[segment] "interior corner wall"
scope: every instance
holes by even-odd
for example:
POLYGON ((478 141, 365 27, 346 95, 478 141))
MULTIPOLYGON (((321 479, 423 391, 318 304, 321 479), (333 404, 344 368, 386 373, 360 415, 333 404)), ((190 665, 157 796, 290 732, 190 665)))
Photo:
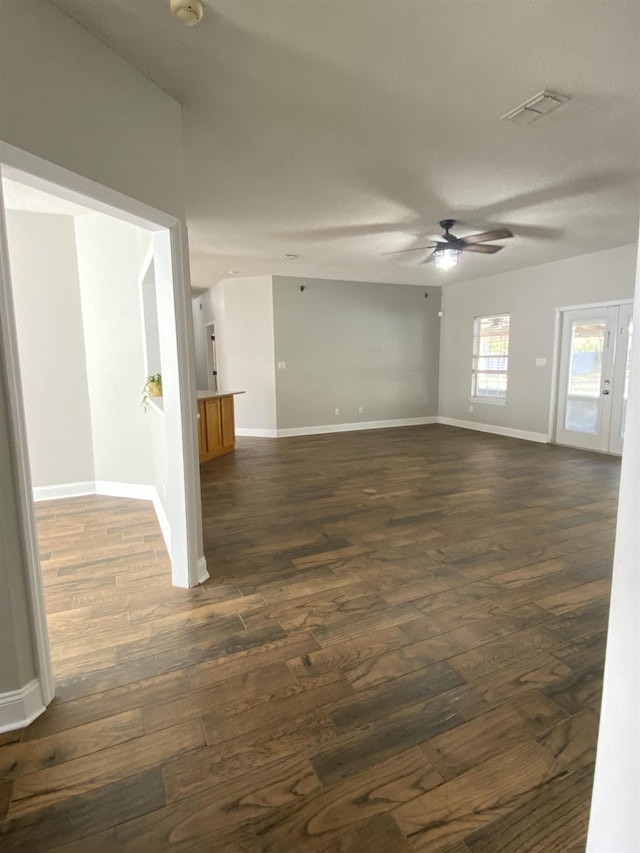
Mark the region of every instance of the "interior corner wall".
POLYGON ((153 478, 152 455, 148 452, 150 415, 145 413, 141 405, 145 374, 139 290, 139 271, 138 228, 100 213, 75 218, 76 238, 94 454, 95 480, 133 484, 152 484, 153 478))
POLYGON ((224 279, 208 291, 210 317, 215 321, 219 379, 221 390, 246 392, 235 397, 235 418, 237 431, 270 435, 276 431, 276 410, 274 344, 273 291, 271 276, 224 279))
POLYGON ((637 245, 630 245, 442 287, 443 317, 441 331, 439 417, 504 429, 524 431, 547 437, 552 381, 554 336, 556 309, 560 307, 633 298, 637 245), (509 312, 511 319, 507 405, 503 406, 470 402, 473 325, 475 316, 509 312), (546 367, 536 367, 536 358, 546 358, 546 367))
POLYGON ((64 484, 92 482, 95 478, 88 387, 85 365, 85 352, 73 217, 22 211, 6 211, 9 254, 32 480, 35 488, 64 484))
MULTIPOLYGON (((631 362, 625 445, 622 460, 615 548, 600 722, 587 846, 587 853, 605 853, 640 850, 640 819, 638 805, 640 798, 640 726, 638 718, 640 703, 640 664, 638 658, 640 643, 640 577, 638 556, 640 552, 640 362, 640 347, 634 342, 631 351, 631 362)), ((637 268, 633 328, 640 328, 640 264, 637 268)))
POLYGON ((287 367, 276 371, 277 430, 361 423, 422 419, 436 416, 438 397, 440 288, 273 276, 275 359, 287 367))
POLYGON ((47 0, 2 0, 0 7, 0 118, 1 136, 4 141, 184 220, 184 188, 181 108, 179 104, 47 0))

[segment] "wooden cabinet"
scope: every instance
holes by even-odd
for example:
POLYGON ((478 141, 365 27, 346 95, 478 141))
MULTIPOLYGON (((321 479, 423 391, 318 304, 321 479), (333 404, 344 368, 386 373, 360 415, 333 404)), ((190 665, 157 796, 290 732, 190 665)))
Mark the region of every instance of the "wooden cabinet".
POLYGON ((233 451, 235 447, 235 429, 234 406, 234 400, 232 396, 220 398, 220 415, 221 435, 223 452, 227 453, 233 451))
POLYGON ((207 457, 206 417, 205 406, 204 401, 198 401, 198 432, 199 456, 200 462, 204 462, 207 457))
POLYGON ((205 399, 198 402, 198 416, 199 454, 200 462, 204 462, 224 454, 233 452, 235 448, 235 434, 234 403, 233 396, 225 396, 205 399))

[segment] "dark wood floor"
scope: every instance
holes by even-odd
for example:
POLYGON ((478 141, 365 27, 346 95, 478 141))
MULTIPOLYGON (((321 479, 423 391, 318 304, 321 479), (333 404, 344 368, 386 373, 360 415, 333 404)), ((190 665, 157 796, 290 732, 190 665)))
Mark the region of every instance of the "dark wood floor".
POLYGON ((147 503, 107 498, 75 499, 37 505, 57 697, 46 713, 23 732, 0 737, 0 801, 3 851, 181 851, 215 853, 406 853, 429 850, 450 853, 576 853, 584 850, 597 733, 619 471, 616 458, 434 426, 276 440, 241 440, 236 453, 203 466, 204 533, 212 580, 192 591, 173 590, 158 528, 147 503))

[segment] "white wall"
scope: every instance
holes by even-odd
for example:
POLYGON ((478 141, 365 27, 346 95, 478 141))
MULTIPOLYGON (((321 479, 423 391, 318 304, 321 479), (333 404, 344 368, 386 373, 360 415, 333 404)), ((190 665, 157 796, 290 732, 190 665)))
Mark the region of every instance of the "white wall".
MULTIPOLYGON (((165 419, 154 409, 146 414, 141 406, 142 390, 147 372, 141 311, 139 274, 151 242, 151 233, 99 213, 78 217, 9 211, 7 217, 12 278, 33 486, 38 497, 57 496, 82 489, 117 490, 119 483, 143 488, 136 493, 141 497, 152 498, 154 489, 163 515, 167 512, 167 464, 165 419)), ((154 306, 147 305, 146 325, 155 325, 155 358, 153 372, 160 372, 157 313, 153 291, 154 306)))
POLYGON ((159 336, 158 313, 157 296, 154 272, 152 263, 149 276, 141 284, 141 306, 143 322, 143 344, 145 359, 145 375, 162 374, 161 348, 159 336))
POLYGON ((275 355, 276 362, 286 362, 286 369, 276 371, 277 429, 416 419, 437 416, 438 388, 440 289, 353 281, 336 281, 275 276, 273 280, 275 355))
POLYGON ((210 322, 214 322, 212 301, 208 292, 192 299, 192 318, 194 334, 194 350, 196 370, 196 385, 199 390, 209 390, 208 375, 207 346, 207 334, 206 325, 210 322))
POLYGON ((631 245, 458 284, 442 286, 443 317, 441 331, 439 416, 543 434, 547 433, 551 390, 555 313, 557 307, 607 301, 633 297, 637 247, 631 245), (473 403, 474 411, 469 414, 471 374, 473 321, 475 316, 495 313, 511 313, 508 401, 506 406, 473 403), (535 367, 536 357, 546 357, 546 367, 535 367))
MULTIPOLYGON (((640 349, 636 340, 633 344, 625 444, 622 461, 621 479, 604 680, 594 786, 587 849, 588 853, 634 853, 640 849, 640 550, 640 349)), ((640 265, 636 277, 633 329, 640 329, 640 265)))
POLYGON ((235 413, 237 430, 276 431, 276 410, 274 342, 273 292, 271 276, 223 280, 208 291, 210 303, 209 314, 216 323, 216 336, 220 390, 246 391, 235 398, 235 413))
POLYGON ((37 488, 62 484, 89 482, 95 480, 88 387, 85 365, 85 352, 75 240, 74 219, 69 216, 7 210, 7 228, 22 381, 33 485, 37 488))
POLYGON ((154 479, 152 457, 148 451, 149 435, 149 417, 140 405, 145 378, 145 362, 138 278, 140 271, 140 240, 147 236, 134 226, 100 214, 76 218, 77 252, 94 452, 95 480, 137 484, 150 484, 154 479))

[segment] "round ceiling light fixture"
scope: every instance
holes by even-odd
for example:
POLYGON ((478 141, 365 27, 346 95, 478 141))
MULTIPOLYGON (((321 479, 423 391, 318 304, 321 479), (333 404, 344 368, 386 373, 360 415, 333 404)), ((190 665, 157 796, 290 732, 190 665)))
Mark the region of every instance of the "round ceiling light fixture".
POLYGON ((170 7, 171 11, 179 21, 188 26, 194 26, 202 20, 204 12, 203 6, 201 0, 170 0, 170 7))

